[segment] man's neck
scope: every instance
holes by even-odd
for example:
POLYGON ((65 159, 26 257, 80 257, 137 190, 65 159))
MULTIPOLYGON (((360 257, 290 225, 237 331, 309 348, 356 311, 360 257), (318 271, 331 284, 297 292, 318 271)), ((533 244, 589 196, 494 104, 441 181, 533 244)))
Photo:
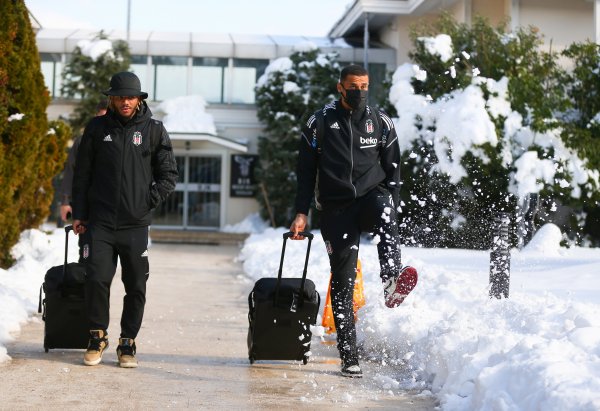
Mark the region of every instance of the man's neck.
POLYGON ((366 107, 362 109, 354 109, 344 102, 343 98, 338 99, 338 104, 340 108, 352 114, 353 117, 362 115, 366 109, 366 107))
POLYGON ((117 113, 117 117, 119 121, 122 125, 125 125, 134 117, 135 113, 128 117, 125 117, 117 113))

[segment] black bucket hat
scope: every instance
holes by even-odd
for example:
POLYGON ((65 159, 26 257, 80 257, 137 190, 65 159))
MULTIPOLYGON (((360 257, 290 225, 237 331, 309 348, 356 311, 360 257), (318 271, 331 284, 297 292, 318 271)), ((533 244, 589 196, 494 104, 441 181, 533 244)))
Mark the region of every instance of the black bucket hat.
POLYGON ((108 96, 138 96, 145 100, 148 96, 148 93, 141 91, 141 84, 139 78, 134 73, 128 72, 120 72, 114 75, 113 75, 110 81, 110 88, 102 93, 108 96))

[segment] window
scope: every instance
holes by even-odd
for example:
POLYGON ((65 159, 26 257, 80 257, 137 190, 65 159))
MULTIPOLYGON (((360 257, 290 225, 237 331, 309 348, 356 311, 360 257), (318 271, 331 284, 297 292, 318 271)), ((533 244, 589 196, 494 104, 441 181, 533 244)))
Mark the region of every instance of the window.
MULTIPOLYGON (((151 56, 151 66, 148 65, 148 56, 140 55, 132 55, 130 70, 139 77, 143 91, 148 92, 150 100, 159 101, 180 96, 193 95, 201 95, 207 103, 228 104, 226 103, 255 104, 255 93, 254 88, 257 80, 264 72, 270 61, 265 59, 237 59, 202 57, 191 58, 191 65, 187 65, 190 60, 186 57, 166 56, 151 56)), ((45 66, 45 77, 50 76, 51 66, 45 66)))
POLYGON ((173 193, 153 211, 153 226, 158 227, 203 228, 214 228, 220 226, 221 201, 221 157, 213 156, 176 156, 179 174, 179 180, 173 193))
POLYGON ((41 65, 41 70, 44 78, 45 84, 50 93, 51 97, 55 98, 61 96, 62 74, 63 65, 61 61, 61 55, 57 53, 40 53, 41 65))
POLYGON ((387 98, 387 94, 390 91, 385 87, 384 82, 386 79, 386 68, 385 64, 381 63, 369 63, 368 67, 369 75, 369 104, 375 106, 382 104, 387 98))
POLYGON ((224 81, 228 65, 228 59, 224 58, 193 58, 192 71, 192 78, 191 91, 193 95, 201 95, 207 103, 224 103, 224 81))
POLYGON ((233 59, 233 65, 230 83, 226 82, 226 92, 230 97, 230 103, 255 104, 255 93, 254 88, 259 77, 264 73, 269 61, 260 59, 233 59))
POLYGON ((130 70, 137 75, 140 80, 142 91, 148 92, 150 101, 154 99, 154 82, 153 76, 154 72, 148 70, 148 57, 143 55, 131 55, 131 61, 130 70))
POLYGON ((187 96, 187 65, 188 57, 153 56, 152 60, 154 71, 154 100, 159 101, 180 96, 187 96))

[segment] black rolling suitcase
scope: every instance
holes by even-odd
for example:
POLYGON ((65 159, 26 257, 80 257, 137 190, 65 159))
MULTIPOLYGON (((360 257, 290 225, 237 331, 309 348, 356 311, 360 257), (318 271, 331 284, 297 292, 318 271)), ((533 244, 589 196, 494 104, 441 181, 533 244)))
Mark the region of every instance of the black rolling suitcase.
POLYGON ((313 236, 310 232, 301 234, 309 239, 302 278, 282 278, 282 271, 287 239, 294 234, 288 232, 283 235, 283 243, 278 274, 277 278, 262 278, 258 280, 248 298, 249 306, 249 315, 248 348, 249 358, 251 365, 256 360, 291 360, 302 361, 305 365, 309 359, 312 334, 310 325, 315 325, 320 303, 320 297, 313 282, 306 278, 310 249, 313 236))
POLYGON ((85 280, 85 269, 83 264, 77 263, 67 263, 68 243, 69 232, 74 228, 70 225, 64 227, 66 235, 64 265, 55 266, 49 269, 46 274, 40 290, 38 312, 42 313, 42 318, 45 322, 44 331, 44 348, 47 353, 49 349, 58 348, 86 348, 89 340, 89 334, 88 323, 85 306, 84 286, 85 280))

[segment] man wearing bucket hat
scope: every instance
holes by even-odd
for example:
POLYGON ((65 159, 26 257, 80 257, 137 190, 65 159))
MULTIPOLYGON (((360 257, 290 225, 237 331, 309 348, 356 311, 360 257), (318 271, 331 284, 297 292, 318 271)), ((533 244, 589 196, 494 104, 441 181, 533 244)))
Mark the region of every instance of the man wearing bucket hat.
POLYGON ((149 276, 148 249, 148 230, 151 220, 151 212, 174 190, 178 174, 170 140, 162 122, 152 119, 152 114, 145 101, 149 94, 141 91, 140 81, 134 73, 120 72, 111 77, 110 88, 103 93, 109 97, 108 111, 105 116, 93 118, 86 127, 78 150, 73 183, 73 229, 78 234, 87 233, 87 243, 83 244, 82 256, 86 266, 86 305, 89 322, 90 338, 84 361, 87 366, 101 363, 103 352, 108 346, 109 304, 110 286, 115 273, 118 258, 121 264, 125 294, 120 326, 121 330, 117 352, 120 366, 126 368, 137 367, 135 339, 141 326, 145 304, 146 282, 149 276))

